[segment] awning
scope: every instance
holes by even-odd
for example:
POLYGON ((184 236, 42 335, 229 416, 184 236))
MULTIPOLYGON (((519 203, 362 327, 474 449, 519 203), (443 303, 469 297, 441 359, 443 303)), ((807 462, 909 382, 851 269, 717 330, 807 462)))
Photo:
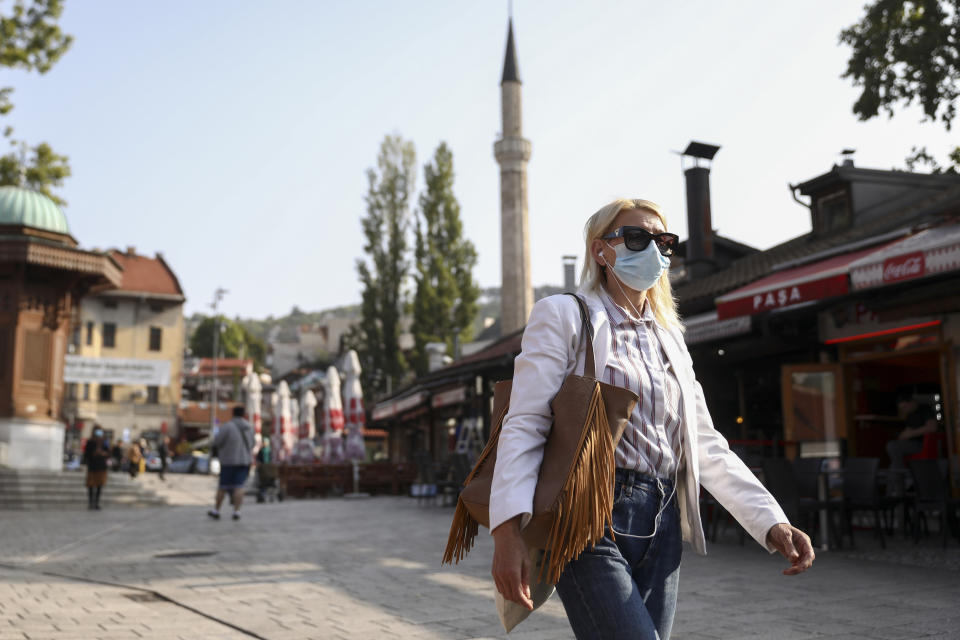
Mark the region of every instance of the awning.
POLYGON ((425 391, 421 391, 396 400, 392 400, 377 404, 372 413, 371 420, 374 422, 389 418, 409 410, 416 407, 425 401, 429 394, 425 391))
POLYGON ((863 258, 859 259, 850 265, 850 278, 852 290, 861 290, 939 274, 960 269, 960 225, 952 225, 924 230, 863 258))
POLYGON ((708 342, 751 332, 751 320, 749 316, 741 316, 724 320, 718 320, 718 313, 715 311, 690 317, 684 319, 685 332, 684 339, 687 345, 691 345, 708 342))
POLYGON ((775 273, 726 294, 716 299, 718 318, 722 320, 765 312, 843 295, 849 292, 848 275, 851 263, 868 256, 889 245, 882 245, 841 254, 819 261, 775 273))
POLYGON ((465 402, 466 396, 467 386, 462 386, 434 394, 431 400, 431 407, 438 408, 450 405, 465 402))

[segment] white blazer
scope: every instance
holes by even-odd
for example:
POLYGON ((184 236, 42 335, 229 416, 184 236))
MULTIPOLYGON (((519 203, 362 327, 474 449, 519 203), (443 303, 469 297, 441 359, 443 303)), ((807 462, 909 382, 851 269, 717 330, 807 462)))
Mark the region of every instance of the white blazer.
MULTIPOLYGON (((533 308, 522 339, 522 353, 516 357, 509 411, 502 426, 490 498, 490 530, 521 513, 524 527, 532 515, 533 498, 546 439, 552 423, 550 404, 567 375, 574 372, 583 375, 586 343, 580 344, 581 319, 576 302, 567 295, 556 295, 539 300, 533 308)), ((696 380, 690 356, 679 330, 664 328, 654 322, 655 329, 679 384, 682 400, 682 469, 679 476, 677 489, 683 537, 698 554, 706 554, 706 548, 699 507, 699 490, 701 485, 727 509, 756 541, 772 553, 776 549, 766 543, 766 534, 773 525, 788 522, 783 510, 737 455, 731 451, 725 438, 715 429, 705 403, 701 386, 696 380)), ((580 290, 580 294, 586 302, 594 329, 595 376, 601 379, 609 356, 610 326, 600 298, 592 291, 580 290)))

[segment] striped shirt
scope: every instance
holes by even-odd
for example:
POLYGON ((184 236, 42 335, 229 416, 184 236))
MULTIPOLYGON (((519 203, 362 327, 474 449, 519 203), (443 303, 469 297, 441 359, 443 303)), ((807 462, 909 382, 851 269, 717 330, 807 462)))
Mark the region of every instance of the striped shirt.
POLYGON ((653 477, 670 478, 674 476, 680 456, 681 404, 679 384, 672 370, 666 366, 667 359, 653 325, 655 318, 648 304, 644 306, 641 318, 637 319, 614 302, 605 291, 600 295, 610 324, 610 353, 603 376, 604 381, 616 386, 627 388, 638 394, 639 399, 616 451, 616 467, 634 470, 653 477))

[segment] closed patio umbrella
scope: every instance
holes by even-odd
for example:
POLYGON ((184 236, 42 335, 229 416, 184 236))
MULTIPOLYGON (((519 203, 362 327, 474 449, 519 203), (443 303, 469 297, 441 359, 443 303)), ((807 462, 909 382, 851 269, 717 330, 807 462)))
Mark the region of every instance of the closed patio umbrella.
POLYGON ((262 420, 261 416, 262 386, 259 376, 255 372, 251 372, 244 377, 243 383, 246 393, 246 419, 252 424, 255 435, 255 451, 259 451, 262 444, 262 420))
POLYGON ((293 446, 293 435, 291 431, 291 399, 289 387, 285 381, 281 381, 278 386, 279 405, 280 435, 280 441, 277 448, 281 450, 281 455, 280 460, 288 460, 292 452, 293 446))
POLYGON ((304 388, 300 397, 300 415, 298 429, 298 440, 296 448, 296 458, 302 462, 315 462, 314 439, 316 434, 315 417, 315 409, 317 405, 316 397, 312 391, 304 388))
POLYGON ((330 366, 327 371, 327 375, 324 385, 325 389, 324 400, 324 420, 325 424, 323 462, 329 464, 338 464, 344 461, 342 434, 344 426, 343 406, 340 394, 340 375, 336 367, 330 366))
POLYGON ((363 461, 366 457, 366 450, 363 438, 363 428, 365 424, 365 414, 363 404, 363 397, 360 379, 361 368, 357 354, 354 350, 349 350, 346 355, 344 369, 345 378, 343 390, 343 398, 345 410, 345 429, 346 435, 345 456, 348 460, 363 461))

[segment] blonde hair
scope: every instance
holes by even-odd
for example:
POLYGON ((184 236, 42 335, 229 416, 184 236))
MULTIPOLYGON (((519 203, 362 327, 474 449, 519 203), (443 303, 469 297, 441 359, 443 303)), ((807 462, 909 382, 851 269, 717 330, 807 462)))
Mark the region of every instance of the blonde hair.
MULTIPOLYGON (((601 269, 592 255, 591 245, 593 240, 599 239, 611 231, 617 215, 623 210, 639 210, 651 212, 659 218, 665 230, 667 230, 667 220, 659 206, 653 202, 641 199, 617 199, 594 213, 587 221, 584 228, 585 252, 580 281, 581 288, 593 291, 601 291, 606 277, 605 269, 601 269)), ((658 281, 647 293, 646 298, 656 319, 662 326, 683 330, 669 278, 668 270, 664 270, 658 281)))

